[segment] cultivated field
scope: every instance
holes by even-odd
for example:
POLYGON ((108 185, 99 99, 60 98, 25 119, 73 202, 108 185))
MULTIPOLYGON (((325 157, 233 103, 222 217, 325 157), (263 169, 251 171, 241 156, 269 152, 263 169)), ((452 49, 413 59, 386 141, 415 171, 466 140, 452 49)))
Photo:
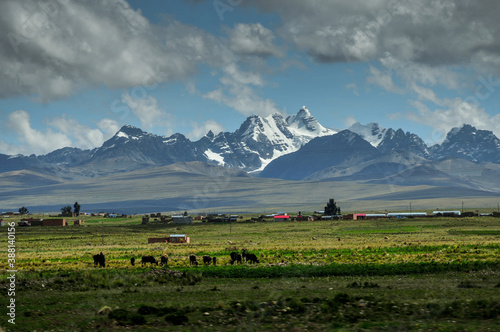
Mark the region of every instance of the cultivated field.
MULTIPOLYGON (((351 220, 312 222, 258 222, 240 221, 236 223, 212 224, 198 222, 192 225, 151 224, 142 226, 140 217, 121 219, 86 217, 84 226, 48 227, 16 227, 16 325, 8 324, 5 314, 0 323, 8 331, 56 330, 100 330, 123 329, 133 330, 258 331, 264 330, 305 331, 319 330, 360 331, 366 330, 395 331, 492 331, 500 329, 500 219, 489 217, 463 218, 427 218, 356 221, 351 220), (260 264, 230 265, 230 253, 244 249, 257 255, 260 264), (147 244, 148 237, 165 237, 171 234, 186 234, 191 237, 191 244, 147 244), (165 254, 169 257, 168 267, 140 265, 140 256, 152 255, 158 259, 165 254), (106 257, 106 268, 94 267, 92 256, 102 251, 106 257), (205 254, 217 258, 217 266, 204 266, 200 260, 205 254), (191 267, 188 257, 194 253, 201 265, 191 267), (134 267, 129 262, 133 256, 137 262, 134 267)), ((7 258, 7 227, 1 227, 1 256, 7 258)), ((1 293, 7 295, 9 286, 5 272, 1 279, 1 293)))

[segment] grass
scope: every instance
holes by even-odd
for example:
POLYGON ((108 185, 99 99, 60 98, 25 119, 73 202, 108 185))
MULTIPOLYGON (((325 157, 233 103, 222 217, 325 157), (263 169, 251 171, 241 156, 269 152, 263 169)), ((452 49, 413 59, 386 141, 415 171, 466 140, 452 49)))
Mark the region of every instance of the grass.
MULTIPOLYGON (((86 217, 84 226, 16 228, 16 327, 0 320, 0 326, 14 331, 51 330, 187 330, 211 331, 316 330, 362 331, 367 330, 415 330, 476 331, 500 329, 500 220, 493 218, 438 218, 319 222, 238 222, 231 225, 199 223, 189 225, 141 224, 140 218, 112 219, 86 217), (147 237, 162 237, 174 233, 185 233, 191 237, 191 245, 147 244, 147 237), (261 263, 257 265, 230 265, 229 253, 244 248, 257 255, 261 263), (151 254, 157 258, 168 253, 169 267, 141 266, 139 257, 151 254), (190 254, 216 256, 217 266, 190 266, 187 259, 190 254), (94 268, 92 255, 102 251, 106 256, 107 268, 94 268), (139 264, 131 266, 130 257, 135 257, 139 264)), ((4 272, 0 280, 0 292, 7 298, 8 283, 4 272)), ((1 237, 0 255, 7 257, 6 234, 1 237)))

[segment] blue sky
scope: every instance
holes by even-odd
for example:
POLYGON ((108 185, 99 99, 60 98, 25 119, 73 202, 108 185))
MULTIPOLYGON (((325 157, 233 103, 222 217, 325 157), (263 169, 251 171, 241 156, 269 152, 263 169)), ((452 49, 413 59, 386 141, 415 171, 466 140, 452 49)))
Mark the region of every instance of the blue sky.
POLYGON ((295 114, 304 104, 325 127, 344 129, 356 121, 363 123, 376 122, 385 127, 399 128, 418 134, 429 144, 440 143, 451 128, 467 123, 500 135, 500 39, 500 6, 493 0, 472 1, 316 0, 261 0, 77 1, 65 0, 25 1, 5 0, 0 3, 0 154, 44 154, 65 146, 88 148, 99 146, 126 123, 161 136, 181 132, 194 141, 209 131, 235 131, 248 115, 295 114))

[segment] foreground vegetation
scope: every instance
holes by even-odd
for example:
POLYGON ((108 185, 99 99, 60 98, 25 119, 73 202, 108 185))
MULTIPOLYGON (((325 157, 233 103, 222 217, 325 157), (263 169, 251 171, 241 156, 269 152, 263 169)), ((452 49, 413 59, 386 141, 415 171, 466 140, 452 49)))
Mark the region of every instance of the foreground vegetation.
MULTIPOLYGON (((16 326, 1 320, 1 326, 10 330, 108 330, 113 329, 258 331, 263 330, 384 330, 416 330, 483 331, 500 329, 500 220, 489 217, 477 218, 435 218, 376 220, 371 221, 279 222, 216 224, 171 225, 159 224, 141 225, 140 218, 112 219, 86 218, 84 226, 48 227, 20 227, 16 228, 17 306, 16 326), (162 237, 183 232, 191 237, 191 244, 147 244, 148 237, 162 237), (244 248, 257 255, 260 264, 231 265, 229 254, 244 248), (168 266, 141 266, 140 257, 144 255, 159 257, 165 254, 170 258, 168 266), (200 258, 205 254, 217 258, 217 266, 190 266, 188 257, 191 253, 200 258), (102 251, 106 256, 106 268, 94 268, 92 256, 102 251), (129 263, 133 256, 140 262, 134 266, 129 263)), ((4 274, 0 281, 2 295, 7 295, 7 280, 4 274)), ((2 238, 2 256, 7 257, 6 234, 2 238)))

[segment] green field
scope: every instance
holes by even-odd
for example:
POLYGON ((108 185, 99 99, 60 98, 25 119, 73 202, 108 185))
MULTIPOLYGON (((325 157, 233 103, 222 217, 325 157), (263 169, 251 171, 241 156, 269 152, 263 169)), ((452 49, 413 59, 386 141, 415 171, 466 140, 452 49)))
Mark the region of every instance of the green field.
MULTIPOLYGON (((49 227, 16 227, 16 325, 10 324, 4 314, 0 326, 9 331, 129 330, 234 331, 330 331, 491 331, 500 329, 500 219, 489 217, 461 218, 418 218, 357 221, 352 220, 303 222, 253 222, 242 220, 236 223, 211 224, 198 222, 192 225, 155 224, 141 225, 140 217, 121 219, 86 217, 83 226, 49 227), (230 252, 244 249, 257 255, 260 264, 230 265, 230 252), (191 244, 146 243, 149 237, 161 237, 180 233, 190 236, 191 244), (165 254, 169 257, 168 267, 140 265, 140 256, 153 255, 158 259, 165 254), (217 257, 217 266, 189 265, 189 255, 197 255, 199 262, 204 254, 217 257), (92 255, 102 252, 106 255, 106 268, 94 267, 92 255), (132 256, 139 262, 134 267, 129 263, 132 256)), ((7 227, 2 227, 1 248, 2 261, 8 261, 7 227)), ((4 268, 0 284, 2 297, 8 300, 9 283, 4 268)))

